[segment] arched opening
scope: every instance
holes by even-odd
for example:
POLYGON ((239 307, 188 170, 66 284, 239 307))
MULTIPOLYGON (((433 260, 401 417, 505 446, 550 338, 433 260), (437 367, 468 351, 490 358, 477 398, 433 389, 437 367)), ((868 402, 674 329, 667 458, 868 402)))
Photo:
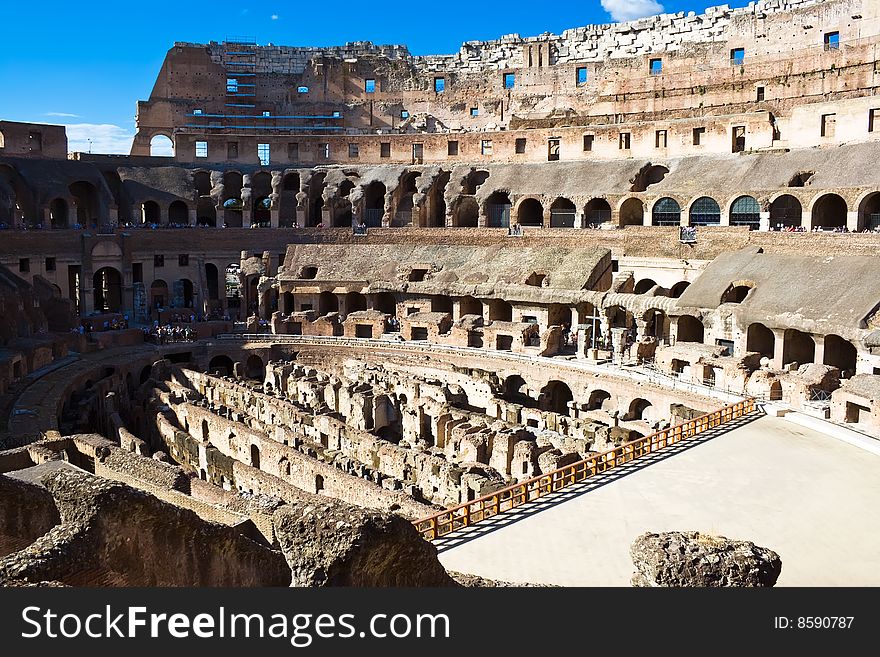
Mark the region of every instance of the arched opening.
POLYGON ((487 226, 497 228, 507 228, 510 224, 510 219, 511 205, 509 196, 506 192, 496 191, 491 194, 486 201, 487 226))
POLYGON ((227 171, 223 176, 223 195, 221 200, 224 213, 224 224, 228 227, 242 227, 242 213, 243 205, 242 198, 243 175, 236 171, 227 171))
POLYGON ((783 348, 783 365, 787 365, 793 362, 801 365, 814 362, 815 356, 815 342, 810 334, 794 329, 786 329, 784 333, 783 348))
POLYGON ((174 294, 174 298, 171 306, 189 308, 193 308, 194 302, 194 286, 190 279, 184 278, 179 280, 175 283, 174 294))
POLYGON ((339 186, 334 212, 333 225, 336 227, 351 227, 353 218, 352 208, 352 204, 349 198, 349 194, 354 188, 354 184, 351 180, 345 179, 339 186))
POLYGON ((200 197, 197 203, 197 223, 199 226, 212 227, 216 227, 216 210, 212 197, 200 197))
POLYGON ((88 226, 97 225, 99 217, 99 207, 98 194, 95 186, 91 183, 83 181, 73 183, 69 187, 69 191, 73 199, 75 216, 78 224, 82 226, 88 226))
POLYGON ((161 212, 160 207, 156 201, 147 201, 142 204, 141 213, 142 223, 146 225, 159 225, 161 222, 161 212))
POLYGON ((174 157, 174 144, 171 138, 165 135, 157 134, 152 137, 150 141, 150 155, 154 157, 174 157))
POLYGON ((471 170, 462 182, 462 193, 466 195, 475 195, 480 186, 484 184, 490 175, 488 171, 482 170, 471 170))
POLYGON ((542 227, 543 223, 543 207, 537 199, 529 198, 522 201, 519 206, 517 212, 517 222, 523 226, 542 227))
POLYGON ((56 198, 50 202, 49 208, 50 216, 50 224, 53 229, 61 229, 68 228, 68 209, 67 202, 61 198, 56 198))
POLYGON ((373 297, 373 308, 377 310, 393 317, 397 315, 396 308, 396 300, 393 294, 389 292, 378 292, 373 297))
POLYGON ((245 376, 250 379, 261 381, 265 378, 265 369, 263 361, 257 354, 252 354, 248 356, 245 365, 245 376))
POLYGON ((548 326, 566 326, 571 327, 573 323, 573 307, 563 304, 554 303, 549 306, 548 311, 548 326))
POLYGON ((667 197, 663 197, 654 204, 652 211, 652 225, 657 226, 680 226, 681 212, 679 203, 674 199, 667 197))
POLYGON ((760 206, 756 199, 750 196, 741 196, 736 199, 731 206, 730 213, 730 226, 747 226, 754 231, 760 227, 760 206))
POLYGON ((588 400, 588 410, 601 410, 612 411, 611 394, 604 390, 597 389, 590 392, 588 400))
POLYGON ((260 469, 260 451, 257 445, 252 444, 250 447, 250 454, 251 466, 257 469, 260 469))
POLYGON ((324 489, 325 485, 324 478, 322 475, 315 475, 315 493, 317 494, 321 493, 324 489))
POLYGON ((168 220, 169 224, 179 226, 185 226, 189 224, 189 210, 187 204, 180 200, 171 203, 169 207, 168 216, 168 220))
POLYGON ((512 308, 511 304, 501 299, 491 299, 489 302, 489 321, 512 321, 512 308))
POLYGON ((742 303, 746 298, 752 287, 748 285, 730 285, 721 296, 721 303, 742 303))
POLYGON ((345 304, 346 312, 348 313, 367 310, 367 301, 365 296, 358 292, 348 292, 345 297, 345 304))
POLYGON ((841 378, 850 378, 855 372, 857 360, 857 351, 855 346, 850 342, 835 334, 825 335, 824 344, 823 364, 836 367, 840 370, 841 378))
POLYGON ((212 358, 209 364, 208 372, 220 376, 232 376, 234 372, 234 365, 232 359, 225 355, 217 355, 212 358))
POLYGON ((280 210, 279 225, 283 227, 291 227, 297 224, 297 212, 298 202, 297 195, 300 191, 301 180, 298 172, 290 172, 285 174, 282 180, 282 187, 280 195, 280 210))
POLYGON ((606 316, 607 316, 610 328, 630 328, 633 324, 633 318, 632 313, 622 306, 616 305, 605 309, 606 316))
POLYGON ((666 326, 666 315, 664 311, 656 309, 650 309, 645 312, 644 318, 646 323, 644 333, 647 336, 653 337, 661 341, 667 337, 666 326))
POLYGON ((620 206, 619 221, 620 226, 636 225, 639 226, 644 224, 644 204, 639 198, 629 198, 620 206))
POLYGON ((122 277, 119 271, 112 267, 104 267, 95 272, 93 279, 94 299, 94 305, 96 311, 103 312, 118 312, 122 305, 122 277))
POLYGON ((551 380, 542 390, 539 398, 541 401, 541 408, 562 415, 569 415, 570 410, 569 405, 573 400, 573 395, 571 390, 567 384, 561 381, 555 380, 551 380))
POLYGON ((203 442, 209 442, 210 436, 210 432, 208 423, 206 419, 203 419, 201 423, 201 430, 202 438, 203 442))
POLYGON ((217 267, 212 263, 206 263, 205 268, 206 285, 209 299, 211 301, 215 301, 219 300, 219 275, 217 267))
POLYGON ((471 296, 467 296, 460 299, 459 304, 459 317, 462 317, 466 315, 475 315, 481 317, 483 316, 483 305, 481 301, 471 296))
POLYGON ((757 352, 770 359, 773 359, 775 354, 775 337, 772 331, 764 325, 760 323, 752 323, 747 330, 747 343, 746 348, 748 352, 757 352))
MULTIPOLYGON (((584 208, 585 224, 587 227, 596 228, 603 224, 611 221, 612 213, 611 207, 607 200, 600 198, 594 198, 589 201, 584 208)), ((641 223, 641 208, 639 211, 639 223, 641 223)), ((637 201, 640 204, 637 199, 628 199, 637 201)))
POLYGON ((251 196, 253 200, 251 225, 261 227, 269 227, 270 225, 272 202, 271 196, 272 192, 271 175, 264 170, 253 175, 251 179, 251 196))
POLYGON ((880 230, 880 192, 875 192, 864 198, 859 207, 859 229, 864 230, 875 231, 880 230))
POLYGON ((166 307, 170 302, 168 286, 166 282, 161 279, 157 279, 151 284, 150 293, 150 308, 160 309, 166 307))
MULTIPOLYGON (((151 372, 151 365, 145 365, 141 370, 139 377, 139 383, 142 385, 147 382, 150 378, 151 372)), ((87 381, 86 388, 88 388, 92 385, 90 381, 87 381)))
POLYGON ((429 200, 429 213, 427 223, 427 227, 443 227, 446 223, 446 214, 445 191, 450 180, 451 172, 445 171, 441 171, 431 189, 429 200))
POLYGON ((672 286, 669 296, 672 298, 680 298, 683 293, 689 286, 691 282, 685 281, 680 281, 672 286))
POLYGON ((652 413, 652 405, 648 400, 641 398, 637 398, 632 400, 629 406, 627 417, 630 420, 642 420, 649 421, 652 413))
POLYGON ((387 191, 386 185, 378 181, 373 181, 367 186, 364 196, 364 214, 363 221, 367 227, 381 227, 385 209, 385 198, 387 191))
POLYGON ((435 295, 431 297, 431 312, 435 312, 448 313, 451 317, 453 313, 453 302, 450 297, 443 295, 435 295))
POLYGON ((634 294, 645 294, 656 286, 657 284, 654 280, 645 278, 639 281, 635 284, 634 289, 634 294))
POLYGON ((288 291, 282 293, 280 298, 281 298, 280 310, 283 315, 288 315, 295 311, 294 293, 288 291))
POLYGON ((313 174, 309 180, 308 187, 309 215, 308 226, 314 226, 323 225, 323 213, 324 203, 323 194, 325 186, 326 173, 321 172, 313 174))
POLYGON ((525 407, 532 408, 537 407, 536 400, 529 395, 525 380, 519 375, 514 374, 505 379, 503 386, 502 398, 509 402, 519 404, 525 407))
POLYGON ((456 206, 453 218, 453 225, 456 227, 470 227, 477 228, 479 220, 479 207, 475 199, 471 197, 462 197, 456 206))
POLYGON ((661 182, 670 171, 667 167, 660 165, 654 165, 646 164, 635 177, 630 188, 630 192, 644 192, 651 185, 661 182))
POLYGON ((325 291, 320 293, 318 301, 318 312, 319 316, 323 316, 333 312, 339 312, 339 307, 338 298, 335 294, 325 291))
POLYGON ((556 227, 573 228, 575 224, 576 212, 576 207, 568 198, 560 197, 553 202, 550 209, 550 227, 556 227))
POLYGON ((688 315, 681 315, 677 321, 677 342, 689 342, 702 343, 704 340, 704 325, 698 318, 688 315))
POLYGON ((225 287, 226 307, 231 318, 237 319, 241 319, 242 298, 241 269, 239 263, 230 263, 225 270, 225 287))
POLYGON ((700 197, 691 204, 689 215, 691 226, 703 226, 720 225, 721 211, 718 203, 712 197, 700 197))
POLYGON ((416 180, 421 172, 407 172, 401 179, 394 195, 398 198, 395 204, 395 212, 392 221, 392 226, 404 226, 411 225, 413 221, 413 197, 416 192, 416 180))
POLYGON ((802 223, 802 206, 796 197, 784 193, 770 204, 770 226, 778 229, 796 227, 800 227, 802 223))
POLYGON ((198 196, 209 196, 212 190, 211 175, 209 171, 198 171, 193 174, 193 183, 198 196))
POLYGON ((847 224, 847 206, 845 200, 837 194, 825 194, 814 203, 811 215, 812 228, 844 228, 847 224))

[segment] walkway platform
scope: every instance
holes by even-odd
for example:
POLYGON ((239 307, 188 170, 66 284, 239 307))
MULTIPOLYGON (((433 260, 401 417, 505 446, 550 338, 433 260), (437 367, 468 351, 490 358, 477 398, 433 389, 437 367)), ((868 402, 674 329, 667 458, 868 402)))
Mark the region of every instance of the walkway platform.
POLYGON ((446 568, 502 580, 573 586, 628 586, 633 569, 628 549, 635 538, 645 531, 697 530, 751 541, 779 552, 783 565, 777 586, 880 586, 880 456, 779 418, 753 414, 521 507, 434 541, 446 568))

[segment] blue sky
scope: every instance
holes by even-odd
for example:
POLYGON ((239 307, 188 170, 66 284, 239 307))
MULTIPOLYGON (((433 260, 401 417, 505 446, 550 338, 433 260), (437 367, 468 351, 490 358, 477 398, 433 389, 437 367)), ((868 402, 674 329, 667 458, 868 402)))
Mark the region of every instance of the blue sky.
MULTIPOLYGON (((67 124, 70 149, 88 151, 90 144, 93 152, 127 152, 133 135, 136 100, 147 99, 165 54, 175 41, 207 42, 237 36, 253 36, 262 44, 325 46, 359 40, 406 44, 413 54, 455 53, 463 41, 491 39, 513 32, 528 37, 545 32, 559 33, 568 28, 667 12, 698 11, 719 2, 684 0, 592 0, 543 2, 513 0, 503 3, 473 1, 463 4, 387 3, 343 0, 297 4, 272 0, 231 2, 223 0, 128 2, 40 1, 38 14, 28 2, 9 2, 4 5, 3 21, 7 28, 0 43, 0 78, 5 82, 0 97, 0 119, 67 124)), ((745 6, 746 0, 734 0, 730 6, 745 6)))

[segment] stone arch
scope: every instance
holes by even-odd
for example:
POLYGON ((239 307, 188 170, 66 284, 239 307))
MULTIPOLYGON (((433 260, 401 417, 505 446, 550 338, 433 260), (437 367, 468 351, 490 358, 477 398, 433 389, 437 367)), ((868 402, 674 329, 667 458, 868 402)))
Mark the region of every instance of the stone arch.
POLYGON ((245 363, 245 376, 250 379, 261 381, 265 378, 265 366, 261 357, 256 354, 250 354, 245 363))
POLYGON ((354 189, 355 185, 351 180, 345 179, 340 184, 338 189, 335 207, 333 209, 333 223, 334 227, 351 227, 353 219, 352 203, 349 197, 350 192, 354 189))
POLYGON ((385 213, 385 199, 387 192, 386 186, 381 181, 373 181, 367 185, 364 194, 364 212, 363 221, 367 227, 380 227, 385 213))
POLYGON ((502 299, 489 299, 489 321, 512 321, 512 305, 508 302, 502 299))
POLYGON ((367 310, 367 302, 366 298, 362 293, 354 291, 346 293, 345 302, 346 313, 348 313, 367 310))
POLYGON ((441 170, 438 176, 431 187, 428 197, 428 214, 426 218, 426 227, 444 227, 446 224, 446 211, 445 192, 451 177, 451 172, 441 170))
POLYGON ((472 315, 483 316, 483 305, 482 301, 471 296, 464 296, 459 301, 459 316, 472 315))
POLYGON ((181 200, 176 200, 170 204, 168 212, 168 223, 172 225, 189 225, 189 209, 186 203, 181 200))
POLYGON ((161 223, 161 210, 159 204, 153 200, 146 200, 141 205, 141 223, 148 225, 157 225, 161 223))
POLYGON ((680 298, 684 292, 690 285, 690 281, 680 281, 676 283, 670 289, 669 297, 673 298, 680 298))
POLYGON ((641 420, 650 421, 653 416, 653 406, 649 400, 642 398, 635 398, 630 402, 627 414, 626 419, 631 420, 641 420))
POLYGON ((68 205, 66 200, 60 197, 52 200, 49 205, 50 219, 50 224, 53 229, 61 229, 69 227, 69 222, 68 205))
POLYGON ((588 201, 584 208, 584 222, 586 226, 598 226, 602 224, 610 222, 612 217, 612 210, 608 201, 603 198, 593 198, 588 201))
POLYGON ((789 194, 781 194, 774 199, 770 204, 770 224, 771 228, 779 228, 800 227, 802 224, 802 207, 800 201, 795 197, 789 194))
POLYGON ((252 204, 251 207, 251 225, 267 227, 271 224, 272 195, 273 191, 272 189, 271 174, 265 171, 260 171, 252 175, 250 184, 252 204))
POLYGON ((572 307, 565 304, 554 303, 549 305, 548 312, 548 326, 562 326, 567 325, 571 327, 573 323, 574 316, 572 307))
POLYGON ((635 284, 634 289, 634 294, 645 294, 658 284, 652 279, 646 278, 647 279, 642 279, 635 284))
POLYGON ((198 199, 196 208, 197 218, 197 226, 216 227, 216 208, 213 199, 209 196, 203 196, 198 199))
POLYGON ((857 349, 851 342, 835 334, 829 334, 824 337, 823 364, 837 367, 840 371, 842 378, 848 378, 855 373, 857 361, 857 349))
POLYGON ((516 215, 517 223, 523 226, 542 227, 544 222, 543 211, 543 207, 538 199, 531 196, 518 200, 515 213, 516 215))
POLYGON ((323 223, 323 211, 324 201, 323 196, 325 185, 326 172, 316 172, 311 175, 308 184, 308 200, 309 206, 307 224, 309 226, 317 226, 323 223))
POLYGON ((392 293, 385 291, 373 294, 373 307, 374 309, 392 316, 393 318, 397 313, 397 303, 395 297, 392 293))
POLYGON ((533 408, 537 406, 536 400, 529 395, 527 384, 523 377, 517 374, 514 374, 507 377, 504 381, 502 394, 502 398, 512 403, 516 403, 528 408, 533 408))
POLYGON ((589 393, 587 406, 588 410, 604 410, 609 411, 613 410, 612 405, 612 397, 610 393, 601 389, 595 389, 589 393))
POLYGON ((550 206, 550 227, 556 227, 571 228, 575 227, 576 216, 577 212, 575 204, 566 197, 557 197, 550 206))
POLYGON ((857 203, 858 211, 858 230, 876 230, 880 229, 880 192, 874 192, 866 193, 857 203))
POLYGON ((655 202, 652 208, 652 225, 657 226, 676 226, 680 225, 681 217, 681 208, 678 202, 674 199, 670 197, 663 197, 655 202))
POLYGON ((539 399, 542 410, 546 410, 554 412, 561 415, 569 415, 570 409, 568 404, 574 401, 573 394, 569 386, 565 383, 559 380, 551 380, 547 384, 541 391, 539 399))
POLYGON ((462 181, 462 193, 466 195, 475 195, 477 191, 486 181, 491 174, 485 170, 471 170, 462 181))
POLYGON ((250 456, 251 466, 257 469, 260 469, 260 450, 258 446, 254 444, 250 444, 250 456))
POLYGON ((228 355, 220 354, 213 357, 210 362, 208 369, 209 373, 218 373, 222 376, 232 376, 234 372, 234 365, 232 360, 228 355))
POLYGON ((707 196, 703 196, 696 199, 691 203, 688 211, 689 223, 690 226, 711 226, 720 225, 721 215, 721 210, 717 201, 713 198, 707 196))
POLYGON ((118 269, 114 267, 103 267, 96 271, 93 277, 94 303, 95 310, 102 312, 118 312, 122 306, 122 276, 118 269))
POLYGON ((772 331, 763 324, 759 323, 751 323, 747 330, 747 339, 746 350, 749 352, 757 352, 768 358, 773 359, 775 354, 775 337, 772 331))
POLYGON ((476 201, 473 197, 467 196, 465 197, 460 197, 458 202, 455 206, 453 214, 453 227, 471 227, 476 228, 479 223, 479 207, 476 201))
POLYGON ((73 213, 75 214, 77 223, 83 226, 97 225, 99 219, 100 209, 100 204, 98 191, 93 183, 86 181, 78 181, 69 185, 68 189, 73 201, 74 208, 73 213))
POLYGON ((637 225, 638 226, 643 225, 645 208, 642 200, 635 197, 630 197, 623 200, 619 205, 619 226, 637 225))
POLYGON ((751 230, 757 229, 760 225, 760 214, 761 210, 760 205, 754 197, 745 195, 734 198, 729 207, 729 224, 732 226, 749 226, 751 230))
POLYGON ((485 208, 488 226, 496 228, 501 227, 507 227, 510 225, 511 211, 512 204, 508 193, 504 191, 495 191, 486 199, 485 208))
POLYGON ((205 442, 209 442, 210 438, 210 432, 209 425, 207 419, 203 419, 201 423, 201 430, 202 440, 205 442))
POLYGON ((793 328, 785 329, 783 340, 783 366, 796 361, 799 365, 807 363, 813 363, 815 358, 815 343, 811 335, 793 328))
POLYGON ((318 305, 318 312, 319 316, 323 316, 329 313, 339 311, 339 305, 337 296, 333 293, 328 291, 324 291, 319 294, 318 305))
POLYGON ((689 315, 682 315, 677 318, 676 327, 677 325, 677 342, 688 342, 703 343, 705 327, 699 318, 689 315))
POLYGON ((847 226, 847 206, 846 202, 840 195, 832 193, 825 193, 815 198, 811 206, 811 228, 842 228, 847 226))
POLYGON ((159 132, 152 135, 150 139, 150 156, 155 157, 173 157, 175 154, 175 146, 173 138, 171 135, 159 132))

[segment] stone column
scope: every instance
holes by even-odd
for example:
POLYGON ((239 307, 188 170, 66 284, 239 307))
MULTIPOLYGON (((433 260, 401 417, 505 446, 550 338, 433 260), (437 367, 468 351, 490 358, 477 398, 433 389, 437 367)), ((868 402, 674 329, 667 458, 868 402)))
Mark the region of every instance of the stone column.
POLYGON ((858 211, 848 211, 846 224, 847 228, 850 232, 858 232, 859 228, 859 215, 858 211))
POLYGON ((781 369, 783 366, 784 331, 785 330, 772 329, 774 336, 774 356, 772 365, 776 369, 781 369))
POLYGON ((770 224, 770 211, 761 211, 759 214, 759 230, 764 231, 769 231, 771 227, 770 224))

